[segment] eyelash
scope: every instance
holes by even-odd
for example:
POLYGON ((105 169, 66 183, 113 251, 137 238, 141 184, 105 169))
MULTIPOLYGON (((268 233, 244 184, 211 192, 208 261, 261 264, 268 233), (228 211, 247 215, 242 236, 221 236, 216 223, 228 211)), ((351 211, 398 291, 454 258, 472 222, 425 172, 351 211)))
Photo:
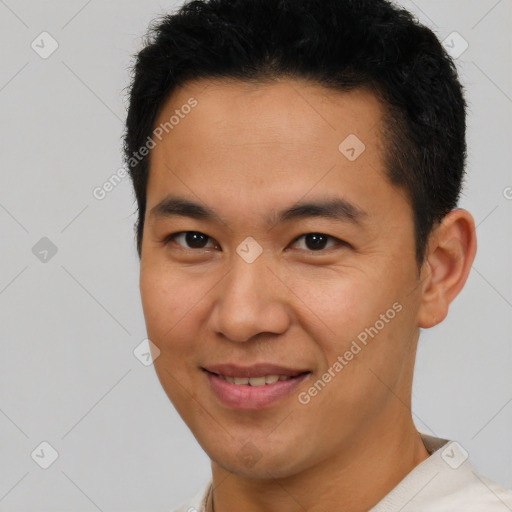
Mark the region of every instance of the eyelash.
MULTIPOLYGON (((215 248, 216 247, 210 248, 206 247, 200 248, 192 248, 184 247, 174 241, 177 237, 181 235, 185 235, 189 233, 194 233, 205 236, 209 240, 214 240, 206 234, 200 232, 194 231, 181 231, 169 235, 165 237, 162 243, 167 246, 171 242, 172 242, 182 249, 190 251, 196 251, 215 248)), ((337 246, 349 246, 348 243, 336 238, 332 236, 321 233, 315 232, 310 232, 299 236, 292 241, 292 244, 295 243, 302 238, 309 235, 318 235, 334 241, 338 242, 337 246)), ((308 249, 304 249, 306 252, 314 254, 315 253, 324 253, 331 249, 336 247, 331 247, 329 248, 323 248, 315 251, 308 249)))

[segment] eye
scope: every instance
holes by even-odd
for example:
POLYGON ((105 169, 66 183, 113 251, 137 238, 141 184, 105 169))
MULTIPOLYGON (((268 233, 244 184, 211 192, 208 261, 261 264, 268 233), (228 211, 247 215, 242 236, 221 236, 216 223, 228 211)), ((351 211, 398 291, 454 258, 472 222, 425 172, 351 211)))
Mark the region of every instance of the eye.
POLYGON ((313 252, 317 252, 322 251, 325 247, 328 240, 338 242, 338 244, 334 243, 334 246, 339 245, 348 245, 347 243, 335 238, 331 236, 320 233, 307 233, 296 238, 293 243, 298 243, 296 242, 304 238, 305 245, 306 250, 313 252))
POLYGON ((206 244, 208 240, 214 240, 209 237, 201 232, 191 231, 185 231, 168 235, 163 242, 165 244, 172 242, 177 243, 177 245, 186 249, 199 249, 216 248, 219 246, 215 244, 209 247, 206 244), (180 243, 175 241, 180 240, 189 246, 184 246, 180 243))
MULTIPOLYGON (((168 235, 162 242, 166 245, 171 242, 183 248, 192 250, 197 249, 210 249, 208 248, 220 249, 219 245, 210 237, 203 233, 195 231, 185 231, 168 235), (209 239, 213 245, 207 246, 209 239)), ((320 233, 306 233, 296 238, 291 244, 296 244, 303 238, 303 249, 309 252, 321 252, 326 249, 326 245, 328 245, 328 241, 332 242, 331 247, 335 247, 336 245, 347 246, 347 243, 334 237, 320 233)))

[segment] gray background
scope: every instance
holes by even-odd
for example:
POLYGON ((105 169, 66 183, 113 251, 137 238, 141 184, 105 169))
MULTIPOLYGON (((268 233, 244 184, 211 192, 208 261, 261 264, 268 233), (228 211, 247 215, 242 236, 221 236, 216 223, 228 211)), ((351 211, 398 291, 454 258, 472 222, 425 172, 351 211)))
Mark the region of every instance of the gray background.
MULTIPOLYGON (((0 360, 0 510, 5 511, 167 511, 194 493, 210 474, 209 461, 168 401, 151 366, 145 367, 132 352, 146 336, 138 288, 138 262, 134 240, 135 203, 127 177, 101 201, 92 193, 122 166, 121 146, 130 56, 139 49, 149 21, 178 4, 173 2, 104 0, 42 1, 0 0, 0 91, 1 127, 0 219, 1 231, 0 300, 1 355, 0 360), (48 469, 42 469, 30 455, 45 440, 60 455, 48 469), (30 47, 33 39, 48 52, 52 41, 37 36, 47 30, 60 46, 45 60, 30 47), (58 250, 40 259, 49 241, 38 242, 46 236, 58 250)), ((457 60, 470 107, 468 177, 460 205, 472 212, 476 220, 479 249, 468 282, 451 306, 448 318, 440 325, 421 333, 413 392, 413 416, 419 431, 459 441, 480 473, 512 488, 512 241, 512 188, 511 127, 512 85, 511 0, 439 1, 402 2, 443 39, 456 30, 470 46, 457 60)))

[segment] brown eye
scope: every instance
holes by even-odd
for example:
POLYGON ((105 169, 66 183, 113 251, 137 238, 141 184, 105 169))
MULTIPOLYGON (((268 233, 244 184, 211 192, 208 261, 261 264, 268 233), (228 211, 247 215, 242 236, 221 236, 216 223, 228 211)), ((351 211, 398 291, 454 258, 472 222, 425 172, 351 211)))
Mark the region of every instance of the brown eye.
POLYGON ((336 242, 330 247, 342 244, 343 246, 344 242, 328 235, 320 233, 307 233, 295 239, 294 243, 296 243, 303 238, 304 240, 305 249, 309 251, 315 252, 319 252, 325 249, 329 240, 336 242), (338 242, 338 244, 335 243, 338 242))
POLYGON ((170 235, 165 238, 165 243, 172 241, 181 247, 188 249, 198 249, 213 248, 217 247, 215 244, 209 247, 207 246, 207 242, 212 239, 203 233, 194 231, 186 231, 182 232, 176 233, 170 235), (182 243, 177 242, 177 240, 181 240, 182 243))

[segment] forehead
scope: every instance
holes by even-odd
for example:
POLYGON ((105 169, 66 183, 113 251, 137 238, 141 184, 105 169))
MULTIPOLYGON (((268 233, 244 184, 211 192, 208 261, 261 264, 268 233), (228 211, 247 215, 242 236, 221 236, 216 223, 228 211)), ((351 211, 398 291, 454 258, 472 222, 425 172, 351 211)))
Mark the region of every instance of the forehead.
POLYGON ((263 83, 244 82, 236 80, 206 79, 189 82, 175 89, 163 104, 155 123, 155 127, 164 125, 177 113, 181 119, 171 128, 177 143, 193 144, 186 127, 193 123, 195 136, 203 143, 209 141, 211 145, 232 144, 236 141, 246 144, 302 144, 306 148, 321 145, 325 149, 338 150, 338 144, 346 135, 355 134, 370 144, 376 143, 380 134, 382 107, 376 96, 366 89, 361 88, 350 91, 338 91, 304 80, 282 78, 274 81, 263 83), (196 103, 193 108, 187 107, 192 101, 196 103))
POLYGON ((202 200, 209 204, 217 203, 225 209, 242 207, 269 211, 268 204, 282 201, 283 207, 306 196, 337 192, 363 210, 388 206, 397 192, 388 181, 384 172, 382 133, 382 109, 378 99, 364 88, 345 92, 334 91, 306 81, 284 79, 270 83, 249 83, 231 80, 205 80, 190 82, 179 88, 164 102, 155 123, 155 130, 160 129, 160 138, 153 138, 157 145, 151 150, 148 190, 148 207, 154 206, 171 192, 202 200))

